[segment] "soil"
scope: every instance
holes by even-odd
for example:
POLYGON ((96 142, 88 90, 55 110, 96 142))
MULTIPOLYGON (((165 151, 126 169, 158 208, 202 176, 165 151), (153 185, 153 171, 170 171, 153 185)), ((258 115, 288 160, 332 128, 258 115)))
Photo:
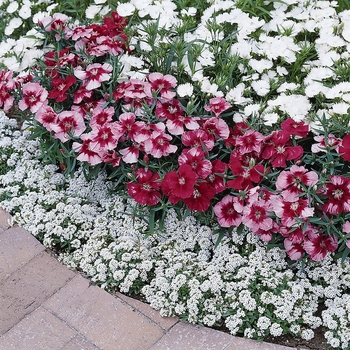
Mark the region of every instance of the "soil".
POLYGON ((282 345, 298 349, 309 350, 328 350, 333 349, 329 345, 328 346, 324 337, 324 329, 319 328, 314 331, 315 335, 313 339, 309 341, 292 337, 288 335, 279 337, 277 338, 273 337, 269 337, 263 340, 270 343, 282 345))
MULTIPOLYGON (((309 341, 288 335, 277 337, 270 336, 264 339, 264 342, 276 344, 281 345, 292 348, 306 350, 329 350, 334 349, 327 345, 324 335, 325 329, 321 327, 314 331, 314 338, 309 341)), ((220 327, 212 327, 218 330, 222 331, 229 334, 229 330, 224 326, 220 327)))

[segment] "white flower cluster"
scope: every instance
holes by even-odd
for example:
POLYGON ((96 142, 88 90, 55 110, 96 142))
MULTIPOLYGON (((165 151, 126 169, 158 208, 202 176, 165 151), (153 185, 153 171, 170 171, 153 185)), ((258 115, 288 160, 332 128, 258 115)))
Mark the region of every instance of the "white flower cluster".
POLYGON ((31 23, 38 23, 39 20, 53 12, 57 4, 50 0, 42 0, 38 1, 34 0, 4 0, 0 2, 0 11, 1 15, 0 32, 4 33, 5 39, 0 44, 0 63, 7 67, 7 68, 16 72, 21 72, 34 65, 36 59, 41 58, 43 54, 42 46, 43 42, 43 37, 37 30, 31 28, 31 23), (12 37, 16 30, 24 31, 23 35, 16 39, 12 37))
MULTIPOLYGON (((190 46, 197 46, 201 49, 198 55, 183 53, 181 64, 193 81, 178 86, 179 96, 191 96, 195 85, 204 95, 225 97, 229 102, 234 103, 238 110, 234 117, 234 121, 242 121, 251 117, 260 118, 265 125, 273 125, 282 117, 291 117, 297 122, 304 120, 316 130, 320 128, 319 121, 321 117, 343 116, 347 111, 350 98, 350 83, 345 81, 337 72, 337 68, 348 65, 350 42, 350 11, 345 11, 337 15, 335 8, 338 2, 299 0, 273 3, 273 9, 269 20, 265 20, 242 11, 237 6, 238 1, 218 0, 212 3, 208 2, 208 7, 202 14, 195 29, 179 35, 188 18, 198 15, 198 10, 191 8, 178 12, 172 1, 143 1, 133 0, 127 3, 120 2, 116 9, 123 16, 138 15, 143 21, 134 28, 136 33, 131 39, 131 44, 140 46, 144 52, 151 52, 152 48, 149 42, 153 40, 156 45, 170 42, 183 41, 190 46), (212 70, 223 58, 219 55, 224 51, 227 60, 232 62, 233 70, 213 75, 212 70), (145 28, 157 22, 159 29, 155 39, 150 40, 151 36, 145 28), (317 96, 321 102, 314 109, 310 100, 317 96), (230 42, 223 49, 222 42, 230 42), (168 30, 167 34, 161 33, 164 28, 168 30), (329 78, 333 79, 334 84, 329 84, 329 78), (226 79, 229 74, 232 80, 226 79)), ((147 57, 130 58, 128 54, 123 58, 125 75, 143 79, 148 72, 147 57)))
MULTIPOLYGON (((204 11, 191 7, 179 11, 173 0, 132 0, 126 3, 122 1, 116 2, 116 9, 120 15, 128 17, 133 16, 138 18, 141 23, 130 26, 135 34, 130 39, 131 48, 137 45, 145 52, 139 58, 134 52, 122 55, 120 59, 123 66, 122 76, 143 79, 149 72, 148 55, 152 51, 151 40, 155 46, 184 42, 188 47, 178 59, 192 81, 179 85, 178 90, 180 96, 192 96, 194 87, 207 96, 223 96, 230 102, 235 104, 237 111, 234 116, 234 121, 241 121, 252 117, 259 118, 266 125, 273 125, 282 117, 291 117, 297 121, 305 120, 317 131, 320 127, 319 118, 342 118, 347 112, 350 99, 350 83, 345 80, 341 71, 347 67, 350 48, 350 11, 336 12, 337 1, 315 1, 299 0, 283 2, 274 2, 270 16, 264 19, 242 11, 235 0, 218 0, 214 2, 208 2, 204 11), (212 71, 223 58, 224 53, 227 66, 223 71, 213 75, 212 71), (183 29, 194 16, 198 17, 195 27, 190 31, 183 29), (159 27, 152 36, 147 29, 156 24, 159 27), (200 50, 197 54, 186 52, 191 47, 196 47, 200 50), (314 106, 309 101, 316 98, 320 102, 314 106), (330 77, 334 83, 329 83, 330 77)), ((0 45, 0 62, 12 70, 20 72, 33 65, 35 58, 41 57, 43 53, 40 47, 42 39, 38 32, 32 30, 18 40, 7 38, 0 45)), ((48 0, 38 2, 26 0, 4 1, 0 5, 14 24, 6 23, 5 35, 10 36, 15 27, 31 13, 35 22, 44 15, 52 14, 57 5, 48 0), (33 12, 39 5, 45 5, 45 11, 33 12)), ((94 19, 102 17, 110 12, 111 8, 106 0, 95 0, 86 10, 86 18, 94 19)), ((179 62, 170 63, 176 71, 179 62)))

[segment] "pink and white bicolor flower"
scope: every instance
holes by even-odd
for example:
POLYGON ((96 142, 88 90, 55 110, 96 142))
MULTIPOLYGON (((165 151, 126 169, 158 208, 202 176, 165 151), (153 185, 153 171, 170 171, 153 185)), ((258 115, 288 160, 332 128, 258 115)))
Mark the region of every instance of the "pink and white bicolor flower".
POLYGON ((282 190, 282 197, 287 201, 292 202, 298 200, 299 195, 303 192, 303 185, 307 187, 313 186, 317 184, 318 180, 318 174, 314 171, 309 171, 303 166, 292 165, 289 171, 282 171, 277 178, 276 182, 276 186, 277 190, 282 190))
POLYGON ((86 89, 88 90, 92 90, 100 87, 102 82, 108 81, 111 77, 111 73, 113 69, 112 65, 105 63, 102 65, 99 63, 95 63, 87 66, 85 72, 81 66, 74 69, 74 74, 77 78, 87 82, 86 89))
POLYGON ((223 227, 229 227, 234 226, 238 227, 242 222, 242 216, 243 206, 239 198, 231 195, 226 195, 223 199, 214 206, 214 213, 216 214, 219 225, 223 227))
POLYGON ((73 136, 79 136, 85 131, 86 127, 84 121, 83 115, 77 111, 71 110, 73 111, 63 111, 57 115, 58 118, 57 125, 53 128, 55 133, 54 138, 57 138, 63 142, 67 141, 73 136))
POLYGON ((19 101, 18 106, 21 111, 26 110, 28 107, 32 113, 36 113, 43 104, 47 104, 48 91, 42 87, 39 83, 33 82, 29 82, 24 84, 22 88, 22 99, 19 101))

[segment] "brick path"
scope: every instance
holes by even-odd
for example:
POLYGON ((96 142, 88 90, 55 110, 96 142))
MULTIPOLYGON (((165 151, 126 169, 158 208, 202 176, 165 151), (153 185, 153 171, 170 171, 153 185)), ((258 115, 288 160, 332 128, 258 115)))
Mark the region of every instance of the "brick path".
POLYGON ((89 280, 63 266, 27 231, 17 226, 9 227, 8 220, 10 216, 0 208, 0 350, 149 350, 297 350, 292 348, 266 343, 261 343, 233 336, 208 328, 181 322, 176 318, 162 318, 157 311, 151 309, 148 305, 120 294, 112 295, 95 286, 89 284, 89 280))

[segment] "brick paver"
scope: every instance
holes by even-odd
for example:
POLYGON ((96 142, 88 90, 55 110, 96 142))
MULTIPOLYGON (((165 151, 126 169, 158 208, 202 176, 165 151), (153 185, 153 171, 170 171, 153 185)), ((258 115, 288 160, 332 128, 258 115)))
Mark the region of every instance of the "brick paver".
POLYGON ((134 312, 119 300, 96 286, 90 285, 88 280, 80 276, 77 276, 57 293, 44 303, 44 307, 64 321, 100 348, 114 350, 148 349, 153 344, 165 334, 160 327, 150 322, 139 314, 134 312))
MULTIPOLYGON (((233 341, 232 342, 225 350, 253 350, 251 349, 258 350, 297 350, 297 349, 269 343, 265 342, 257 342, 254 340, 246 339, 238 337, 234 337, 233 341)), ((300 350, 307 350, 305 349, 301 349, 297 348, 300 350)))
POLYGON ((180 322, 173 327, 162 339, 153 346, 150 350, 196 350, 200 349, 211 350, 224 350, 232 342, 233 338, 231 335, 213 330, 208 328, 190 324, 184 322, 180 322))
POLYGON ((67 343, 61 348, 58 350, 99 350, 101 349, 94 345, 90 342, 84 337, 80 335, 77 335, 67 343))
POLYGON ((18 227, 13 227, 0 234, 0 281, 8 276, 37 255, 41 252, 45 250, 44 246, 39 242, 27 231, 22 228, 18 227))
POLYGON ((159 312, 149 306, 149 305, 142 302, 138 300, 131 298, 120 293, 115 293, 116 296, 125 302, 129 305, 135 310, 139 311, 140 312, 151 320, 165 330, 169 330, 172 327, 178 322, 179 322, 179 318, 177 317, 162 317, 159 312))
POLYGON ((4 231, 5 230, 10 227, 9 222, 9 221, 11 218, 11 217, 6 211, 1 208, 0 209, 0 233, 4 231))
POLYGON ((64 345, 75 336, 76 332, 46 310, 40 307, 23 319, 2 337, 0 339, 0 349, 7 350, 39 350, 58 349, 64 345))
POLYGON ((49 297, 68 282, 75 274, 45 252, 42 252, 19 269, 14 272, 7 278, 3 279, 0 283, 0 298, 1 302, 0 321, 0 335, 6 332, 17 323, 25 316, 33 311, 37 308, 49 297))

